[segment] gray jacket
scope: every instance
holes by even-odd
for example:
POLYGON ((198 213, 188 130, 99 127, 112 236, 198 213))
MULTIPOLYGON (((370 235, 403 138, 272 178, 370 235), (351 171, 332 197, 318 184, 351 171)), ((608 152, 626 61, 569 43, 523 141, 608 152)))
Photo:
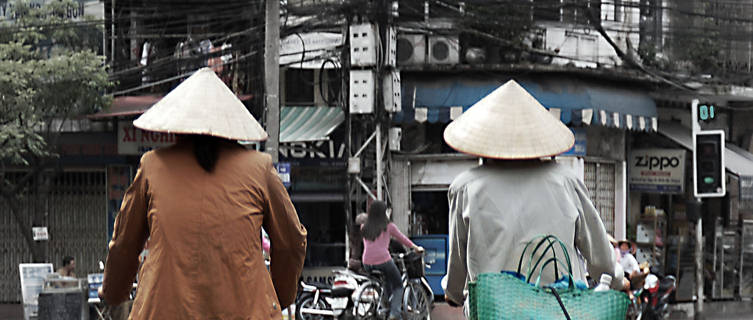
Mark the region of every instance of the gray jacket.
MULTIPOLYGON (((521 254, 526 243, 538 235, 555 234, 566 246, 572 262, 574 280, 585 280, 586 270, 581 260, 585 260, 588 271, 597 282, 604 272, 613 276, 613 287, 621 286, 623 275, 617 268, 613 249, 608 240, 604 226, 597 211, 590 200, 585 186, 570 169, 549 161, 494 161, 464 172, 454 180, 448 192, 450 212, 449 223, 450 246, 446 293, 449 298, 457 302, 465 301, 467 293, 467 283, 476 279, 479 274, 506 270, 515 271, 521 254)), ((542 284, 554 282, 553 269, 548 267, 541 277, 542 284)))

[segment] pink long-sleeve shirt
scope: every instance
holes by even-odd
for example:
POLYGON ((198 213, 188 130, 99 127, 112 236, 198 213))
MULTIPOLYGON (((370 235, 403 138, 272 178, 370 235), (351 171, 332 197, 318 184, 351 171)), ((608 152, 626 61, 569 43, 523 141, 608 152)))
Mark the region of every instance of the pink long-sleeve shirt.
POLYGON ((378 237, 373 242, 364 238, 363 240, 364 248, 362 256, 362 263, 368 265, 377 265, 385 263, 392 259, 388 249, 390 240, 392 236, 405 246, 411 247, 415 246, 413 242, 403 234, 399 230, 393 223, 389 223, 386 230, 378 237))

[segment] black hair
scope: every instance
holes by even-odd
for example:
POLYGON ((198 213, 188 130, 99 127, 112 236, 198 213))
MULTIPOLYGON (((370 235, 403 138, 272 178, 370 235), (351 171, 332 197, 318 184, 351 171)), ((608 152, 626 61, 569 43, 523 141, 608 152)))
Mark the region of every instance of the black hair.
POLYGON ((374 201, 371 205, 368 211, 368 217, 366 222, 363 226, 362 233, 362 237, 370 241, 373 241, 381 235, 387 228, 389 221, 386 214, 386 203, 382 201, 374 201))
POLYGON ((70 261, 76 260, 71 256, 65 256, 62 261, 63 261, 63 265, 64 267, 69 265, 72 262, 70 261))
POLYGON ((205 171, 211 173, 216 165, 219 155, 219 148, 221 143, 230 140, 218 137, 203 135, 187 135, 188 139, 193 143, 193 152, 198 163, 205 171))

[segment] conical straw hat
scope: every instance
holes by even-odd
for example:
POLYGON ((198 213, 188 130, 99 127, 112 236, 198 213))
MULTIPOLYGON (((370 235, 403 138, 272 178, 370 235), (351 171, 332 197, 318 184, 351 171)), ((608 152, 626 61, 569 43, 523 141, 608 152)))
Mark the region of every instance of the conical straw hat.
POLYGON ((479 101, 457 119, 450 123, 444 131, 444 139, 449 146, 461 152, 488 158, 503 159, 532 159, 557 155, 570 149, 574 143, 574 134, 559 120, 554 117, 532 96, 514 80, 510 80, 479 101))
POLYGON ((267 139, 268 135, 233 92, 221 81, 211 69, 203 67, 178 86, 133 122, 134 126, 144 130, 159 132, 208 135, 235 140, 262 141, 267 139))

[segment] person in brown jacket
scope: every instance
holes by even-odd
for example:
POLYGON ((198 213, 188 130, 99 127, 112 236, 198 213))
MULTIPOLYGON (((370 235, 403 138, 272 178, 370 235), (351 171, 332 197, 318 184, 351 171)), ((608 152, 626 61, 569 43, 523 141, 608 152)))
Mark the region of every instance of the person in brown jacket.
POLYGON ((132 283, 138 270, 138 292, 128 319, 281 319, 281 311, 294 301, 306 251, 306 232, 276 171, 269 155, 243 148, 236 140, 262 141, 268 137, 266 133, 236 97, 209 68, 200 69, 134 122, 135 126, 144 130, 180 134, 175 145, 144 154, 133 182, 126 192, 120 212, 117 217, 105 269, 101 296, 108 305, 118 305, 128 299, 132 283), (271 240, 271 264, 268 272, 263 259, 260 232, 263 225, 271 240), (140 270, 138 257, 148 238, 150 251, 140 270))

